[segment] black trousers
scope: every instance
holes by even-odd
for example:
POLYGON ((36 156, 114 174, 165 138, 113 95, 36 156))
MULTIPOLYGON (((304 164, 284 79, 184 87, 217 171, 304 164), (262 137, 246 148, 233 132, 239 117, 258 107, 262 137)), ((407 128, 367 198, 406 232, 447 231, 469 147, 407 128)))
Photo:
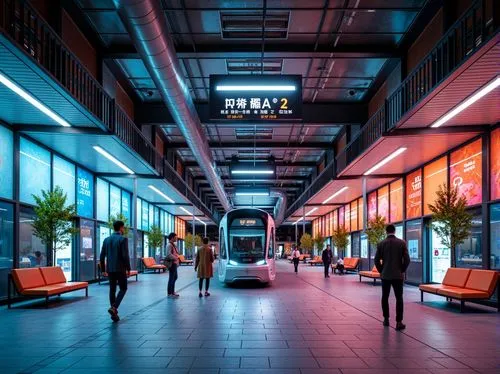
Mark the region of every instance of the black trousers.
POLYGON ((109 272, 108 276, 110 288, 109 295, 110 305, 118 309, 118 308, 122 301, 127 291, 127 274, 124 272, 109 272), (118 284, 119 290, 118 295, 116 295, 117 284, 118 284))
POLYGON ((296 273, 298 272, 299 258, 294 258, 293 260, 295 274, 296 273))
POLYGON ((199 280, 199 288, 200 292, 201 292, 203 285, 203 280, 205 279, 205 291, 208 291, 210 284, 210 278, 201 278, 199 280))
POLYGON ((175 293, 175 283, 178 277, 177 268, 177 264, 173 263, 169 269, 168 289, 167 291, 168 295, 171 295, 175 293))
POLYGON ((389 304, 388 300, 390 293, 391 287, 393 288, 396 300, 396 322, 402 322, 403 318, 404 303, 403 302, 403 280, 399 279, 390 280, 382 279, 382 300, 381 300, 383 315, 385 319, 389 319, 390 314, 389 311, 389 304))
POLYGON ((324 263, 324 274, 325 278, 329 276, 329 271, 330 263, 324 263))

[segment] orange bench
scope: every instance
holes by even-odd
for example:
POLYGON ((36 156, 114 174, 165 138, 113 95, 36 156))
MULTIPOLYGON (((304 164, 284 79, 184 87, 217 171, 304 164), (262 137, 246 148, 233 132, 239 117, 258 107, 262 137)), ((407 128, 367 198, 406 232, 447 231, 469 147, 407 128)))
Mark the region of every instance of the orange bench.
MULTIPOLYGON (((299 262, 306 262, 310 257, 310 255, 308 254, 301 254, 299 257, 299 262)), ((289 260, 292 264, 293 260, 293 257, 291 256, 289 256, 289 260)))
POLYGON ((158 271, 159 273, 162 269, 165 273, 166 269, 166 266, 161 264, 157 264, 154 258, 150 257, 143 257, 142 260, 145 270, 153 270, 154 272, 158 271))
POLYGON ((315 265, 319 265, 323 264, 322 258, 319 256, 314 256, 314 258, 308 263, 312 266, 315 265))
POLYGON ((189 265, 193 265, 193 260, 186 259, 184 255, 179 255, 179 264, 182 265, 182 264, 189 265))
POLYGON ((64 293, 85 289, 85 296, 88 297, 88 282, 67 282, 61 267, 40 267, 37 268, 13 269, 9 275, 8 290, 8 308, 10 308, 12 303, 11 296, 11 283, 13 283, 18 293, 24 296, 37 298, 44 297, 46 302, 46 306, 48 305, 49 297, 55 295, 59 296, 64 293))
MULTIPOLYGON (((346 257, 343 259, 344 263, 344 272, 352 271, 355 272, 358 270, 359 262, 359 258, 350 258, 346 257)), ((336 264, 332 264, 333 271, 335 272, 336 268, 337 268, 337 264, 335 263, 336 264)))
MULTIPOLYGON (((101 284, 101 281, 106 279, 108 276, 107 272, 102 272, 101 267, 99 262, 97 265, 98 279, 98 283, 101 284)), ((138 271, 136 270, 132 270, 127 274, 127 278, 135 276, 136 279, 134 280, 138 281, 138 271)))
MULTIPOLYGON (((492 295, 497 284, 498 276, 498 272, 491 270, 476 270, 457 268, 449 268, 446 273, 444 278, 442 284, 423 284, 419 286, 421 294, 421 302, 423 302, 423 296, 424 292, 430 293, 446 297, 447 300, 455 299, 460 301, 460 311, 463 313, 465 301, 469 301, 489 299, 492 295)), ((500 312, 500 300, 497 300, 497 308, 500 312)), ((498 291, 500 299, 500 286, 498 291)))
POLYGON ((380 279, 380 274, 377 269, 374 265, 371 271, 358 271, 360 283, 362 277, 365 277, 373 279, 373 283, 376 284, 376 279, 380 279))

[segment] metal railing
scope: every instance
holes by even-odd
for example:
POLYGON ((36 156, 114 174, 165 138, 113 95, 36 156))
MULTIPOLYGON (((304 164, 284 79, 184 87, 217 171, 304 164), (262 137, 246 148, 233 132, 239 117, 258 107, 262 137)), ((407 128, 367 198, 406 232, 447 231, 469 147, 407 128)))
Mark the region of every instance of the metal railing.
POLYGON ((70 50, 64 42, 39 14, 26 0, 2 0, 0 6, 0 31, 9 37, 18 47, 24 51, 55 80, 67 90, 69 94, 101 122, 111 132, 126 144, 152 166, 164 178, 170 183, 201 211, 217 223, 220 218, 209 209, 170 165, 164 157, 144 135, 122 108, 118 106, 113 98, 106 93, 104 89, 99 83, 70 50))
POLYGON ((370 118, 361 131, 346 147, 337 157, 337 174, 345 169, 352 161, 366 150, 387 131, 393 129, 402 118, 406 114, 448 77, 476 51, 484 45, 492 36, 498 32, 499 20, 494 15, 500 5, 497 0, 477 0, 450 28, 430 52, 386 100, 381 108, 370 118))

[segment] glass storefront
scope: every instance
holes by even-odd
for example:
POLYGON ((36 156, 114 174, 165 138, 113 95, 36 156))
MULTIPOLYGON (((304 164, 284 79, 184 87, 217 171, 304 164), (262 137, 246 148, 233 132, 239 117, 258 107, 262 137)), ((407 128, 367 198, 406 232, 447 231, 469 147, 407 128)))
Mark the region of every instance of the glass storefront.
POLYGON ((457 246, 456 251, 456 267, 473 268, 482 268, 482 218, 480 214, 479 215, 473 215, 471 232, 470 236, 462 243, 457 246))
POLYGON ((439 224, 434 222, 431 224, 430 237, 430 256, 431 260, 430 264, 431 268, 431 282, 441 283, 447 270, 451 265, 451 255, 450 250, 447 246, 443 244, 435 229, 439 224))
POLYGON ((490 206, 490 244, 491 251, 490 260, 490 269, 500 269, 500 203, 490 206))
POLYGON ((422 260, 422 220, 414 220, 406 222, 406 240, 409 254, 410 258, 410 264, 407 270, 406 277, 407 281, 415 283, 420 283, 422 280, 423 271, 422 260))
POLYGON ((22 207, 20 211, 19 222, 19 267, 23 268, 47 266, 47 255, 46 246, 42 243, 40 239, 33 234, 33 229, 31 223, 33 222, 34 214, 32 210, 27 208, 22 207))
POLYGON ((95 257, 94 234, 94 222, 90 220, 84 220, 82 219, 80 223, 80 263, 79 267, 80 279, 82 281, 86 281, 91 280, 95 278, 95 273, 96 269, 94 263, 95 257))
POLYGON ((0 298, 7 297, 7 282, 8 274, 13 265, 13 260, 14 252, 13 254, 14 242, 14 226, 13 222, 14 218, 13 209, 13 205, 6 203, 0 201, 0 298))
POLYGON ((71 241, 69 244, 59 249, 55 253, 55 264, 63 269, 64 274, 67 280, 69 281, 73 280, 72 272, 73 266, 72 267, 73 253, 73 244, 71 241))

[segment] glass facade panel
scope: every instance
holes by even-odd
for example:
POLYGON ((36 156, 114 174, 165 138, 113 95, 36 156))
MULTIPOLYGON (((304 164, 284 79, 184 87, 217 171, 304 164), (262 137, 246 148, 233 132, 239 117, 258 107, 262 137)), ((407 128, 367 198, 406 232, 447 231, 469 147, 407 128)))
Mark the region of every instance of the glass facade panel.
POLYGON ((368 220, 371 220, 375 218, 377 214, 377 192, 375 191, 368 195, 368 220))
POLYGON ((8 274, 13 267, 14 247, 14 212, 12 204, 5 203, 0 201, 0 298, 7 298, 7 293, 8 283, 7 285, 8 274))
POLYGON ((385 222, 388 223, 389 221, 389 187, 388 185, 378 189, 378 215, 384 218, 385 218, 385 222))
POLYGON ((368 239, 366 234, 362 234, 361 237, 360 250, 360 254, 361 258, 363 258, 367 259, 368 257, 368 239))
POLYGON ((79 280, 84 281, 91 280, 95 278, 96 264, 95 259, 94 232, 95 234, 94 225, 94 221, 82 219, 80 223, 80 267, 79 271, 80 273, 79 280))
POLYGON ((438 190, 440 185, 445 184, 447 185, 448 166, 447 164, 448 162, 447 157, 443 157, 424 167, 424 200, 423 198, 424 206, 424 215, 432 214, 428 206, 430 204, 434 204, 436 197, 436 193, 438 190))
POLYGON ((51 172, 51 157, 50 152, 35 144, 21 137, 20 142, 20 168, 19 172, 20 184, 20 201, 33 205, 36 204, 32 195, 40 195, 42 190, 48 191, 50 190, 51 172))
POLYGON ((137 229, 140 230, 142 229, 142 200, 138 198, 137 201, 136 211, 136 215, 137 229))
POLYGON ((500 269, 500 204, 495 204, 490 206, 490 246, 491 250, 490 261, 490 267, 493 269, 500 269))
POLYGON ((490 152, 491 158, 490 163, 491 193, 491 200, 495 200, 500 199, 500 127, 491 133, 490 148, 490 152))
POLYGON ((420 169, 406 176, 406 218, 409 219, 419 217, 422 215, 422 178, 421 171, 420 169))
POLYGON ((123 215, 124 215, 128 222, 130 227, 132 226, 131 215, 130 206, 131 208, 131 194, 123 190, 122 189, 121 204, 121 211, 123 215))
POLYGON ((351 214, 350 205, 348 204, 343 207, 344 217, 344 221, 345 229, 350 232, 351 230, 351 214))
POLYGON ((149 222, 148 224, 149 218, 149 205, 147 202, 143 201, 142 202, 142 230, 144 231, 148 231, 149 229, 149 222))
POLYGON ((99 260, 101 251, 104 240, 105 239, 111 235, 111 231, 108 226, 103 224, 99 224, 98 226, 97 239, 98 243, 96 250, 96 256, 98 262, 99 260))
POLYGON ((101 221, 107 222, 109 219, 109 184, 103 180, 98 178, 96 184, 97 208, 97 219, 101 221))
POLYGON ((406 222, 406 240, 410 258, 411 262, 406 274, 407 280, 414 283, 418 283, 422 282, 422 273, 423 269, 422 264, 422 224, 421 220, 415 220, 406 222))
POLYGON ((400 179, 390 184, 390 222, 398 222, 403 220, 403 183, 402 179, 400 179))
POLYGON ((27 208, 22 207, 20 212, 19 223, 19 267, 23 268, 47 266, 47 253, 46 246, 42 243, 40 239, 33 234, 32 221, 33 223, 34 214, 32 210, 27 208))
POLYGON ((111 184, 110 187, 110 216, 112 216, 116 217, 117 215, 121 213, 121 189, 111 184))
POLYGON ((444 245, 434 229, 438 224, 433 221, 430 238, 431 266, 431 282, 441 283, 447 270, 451 265, 451 258, 450 249, 444 245))
POLYGON ((8 129, 0 125, 0 144, 2 145, 0 148, 0 197, 11 199, 13 198, 14 171, 13 159, 13 133, 8 129))
POLYGON ((459 195, 465 196, 467 200, 468 205, 473 205, 481 203, 482 199, 482 141, 479 139, 468 145, 452 153, 450 157, 450 184, 458 188, 459 195))
POLYGON ((359 199, 358 200, 358 221, 359 223, 358 228, 359 230, 363 230, 364 228, 364 208, 363 199, 361 198, 359 199))
POLYGON ((58 186, 63 190, 67 197, 66 204, 67 206, 75 204, 75 181, 76 183, 75 174, 75 165, 59 157, 54 155, 53 160, 52 173, 53 171, 53 190, 58 186))
POLYGON ((352 237, 352 257, 360 257, 360 234, 359 232, 357 233, 353 233, 351 237, 352 237))
POLYGON ((357 201, 355 201, 351 203, 351 212, 350 216, 351 220, 351 231, 356 231, 359 229, 358 226, 358 206, 357 201))
POLYGON ((89 172, 81 168, 77 168, 77 190, 76 194, 77 204, 77 214, 82 217, 93 218, 94 216, 94 182, 93 175, 89 172))
POLYGON ((471 232, 470 236, 462 243, 457 246, 456 251, 456 267, 473 268, 482 268, 482 219, 481 214, 473 216, 471 232))

